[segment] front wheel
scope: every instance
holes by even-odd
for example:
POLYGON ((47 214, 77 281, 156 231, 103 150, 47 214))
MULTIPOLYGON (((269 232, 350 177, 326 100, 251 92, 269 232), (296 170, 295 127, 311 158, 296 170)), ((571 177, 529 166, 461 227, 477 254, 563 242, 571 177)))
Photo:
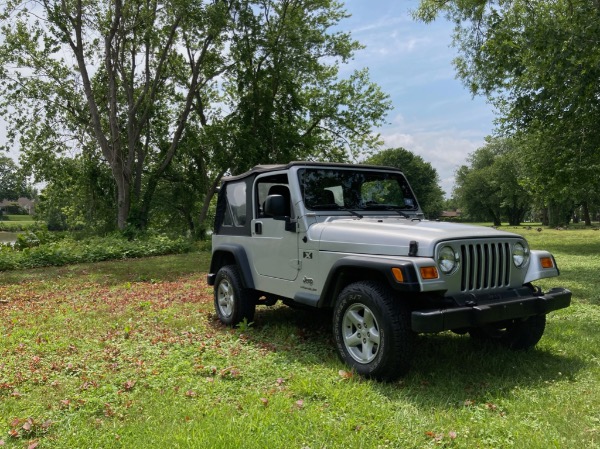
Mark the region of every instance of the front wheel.
POLYGON ((337 351, 341 359, 358 373, 364 376, 381 380, 393 380, 407 372, 411 363, 414 341, 414 334, 410 327, 410 314, 408 308, 392 295, 385 285, 372 281, 360 281, 347 286, 339 296, 334 309, 333 328, 337 351))
POLYGON ((217 273, 215 281, 214 294, 214 306, 219 319, 224 324, 234 326, 246 319, 249 323, 253 320, 255 311, 256 302, 251 290, 244 288, 238 268, 234 265, 229 265, 221 268, 217 273))
POLYGON ((526 350, 535 346, 539 341, 543 335, 545 329, 546 319, 546 315, 536 315, 523 319, 509 320, 505 322, 487 325, 479 328, 474 328, 469 331, 471 337, 480 341, 490 341, 496 343, 513 350, 526 350))

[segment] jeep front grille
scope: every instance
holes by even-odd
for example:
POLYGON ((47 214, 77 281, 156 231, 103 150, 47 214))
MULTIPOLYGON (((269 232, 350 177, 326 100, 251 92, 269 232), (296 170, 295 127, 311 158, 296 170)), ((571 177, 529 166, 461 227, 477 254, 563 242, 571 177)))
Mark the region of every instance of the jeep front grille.
POLYGON ((510 282, 510 262, 511 258, 510 245, 506 242, 492 242, 488 243, 464 244, 460 245, 462 264, 461 291, 465 292, 486 289, 495 289, 509 286, 510 282))

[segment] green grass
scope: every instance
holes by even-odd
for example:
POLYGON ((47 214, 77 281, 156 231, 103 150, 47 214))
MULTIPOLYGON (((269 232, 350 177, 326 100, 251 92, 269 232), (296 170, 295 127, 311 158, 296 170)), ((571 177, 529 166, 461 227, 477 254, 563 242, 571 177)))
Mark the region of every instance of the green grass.
POLYGON ((35 228, 37 224, 33 216, 29 215, 3 215, 0 221, 0 231, 15 232, 20 231, 24 231, 28 229, 35 228))
POLYGON ((12 215, 8 214, 3 216, 5 220, 11 221, 14 222, 31 222, 35 221, 33 216, 31 215, 12 215))
POLYGON ((543 282, 545 288, 558 284, 574 290, 573 306, 549 315, 546 333, 534 351, 516 352, 474 344, 468 337, 446 333, 418 338, 415 363, 409 375, 397 382, 388 384, 365 380, 348 372, 334 352, 329 315, 293 310, 283 306, 258 310, 254 324, 243 330, 223 328, 214 317, 211 289, 204 283, 210 255, 201 253, 0 273, 0 444, 11 449, 35 446, 42 448, 353 448, 600 448, 600 275, 600 231, 518 230, 530 240, 532 247, 553 250, 563 276, 543 282))

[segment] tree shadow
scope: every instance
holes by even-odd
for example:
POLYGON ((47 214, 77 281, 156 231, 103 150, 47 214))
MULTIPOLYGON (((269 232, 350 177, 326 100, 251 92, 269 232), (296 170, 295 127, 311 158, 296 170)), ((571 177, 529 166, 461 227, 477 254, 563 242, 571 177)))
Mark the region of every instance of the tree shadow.
MULTIPOLYGON (((490 343, 486 344, 472 340, 468 335, 461 336, 446 332, 433 335, 421 335, 416 339, 415 355, 411 370, 406 376, 390 383, 370 381, 353 376, 354 381, 370 382, 373 388, 391 400, 408 400, 421 407, 429 407, 439 405, 462 406, 466 403, 486 403, 491 398, 508 397, 515 388, 548 387, 554 382, 568 380, 575 382, 576 374, 590 364, 578 356, 557 353, 545 348, 542 341, 538 347, 528 351, 512 351, 490 343)), ((330 367, 336 372, 341 369, 346 369, 337 356, 332 335, 331 322, 331 312, 316 310, 295 310, 285 307, 258 310, 250 341, 278 346, 278 354, 295 362, 310 364, 319 363, 330 367), (294 342, 283 343, 274 340, 273 328, 288 330, 296 336, 294 342)), ((576 332, 589 332, 582 328, 576 332)))

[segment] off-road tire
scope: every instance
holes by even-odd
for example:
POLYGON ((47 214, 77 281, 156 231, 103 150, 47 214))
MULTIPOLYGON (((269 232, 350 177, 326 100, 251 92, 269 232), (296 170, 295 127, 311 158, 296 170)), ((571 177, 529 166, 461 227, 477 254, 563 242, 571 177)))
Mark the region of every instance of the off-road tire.
POLYGON ((334 306, 333 319, 333 330, 338 354, 345 363, 360 375, 378 380, 391 381, 403 375, 409 370, 412 357, 415 338, 410 326, 410 311, 400 298, 394 298, 386 285, 375 281, 361 281, 349 285, 341 292, 334 306))
POLYGON ((469 333, 472 338, 478 341, 489 341, 514 350, 526 350, 535 346, 539 341, 543 335, 545 329, 546 319, 546 315, 536 315, 523 319, 510 320, 499 324, 493 324, 471 329, 469 333))
POLYGON ((234 326, 246 319, 249 323, 253 321, 256 307, 256 295, 253 290, 248 289, 243 286, 242 279, 237 265, 228 265, 222 267, 217 273, 215 281, 214 294, 214 302, 215 310, 219 319, 222 323, 230 326, 234 326))

